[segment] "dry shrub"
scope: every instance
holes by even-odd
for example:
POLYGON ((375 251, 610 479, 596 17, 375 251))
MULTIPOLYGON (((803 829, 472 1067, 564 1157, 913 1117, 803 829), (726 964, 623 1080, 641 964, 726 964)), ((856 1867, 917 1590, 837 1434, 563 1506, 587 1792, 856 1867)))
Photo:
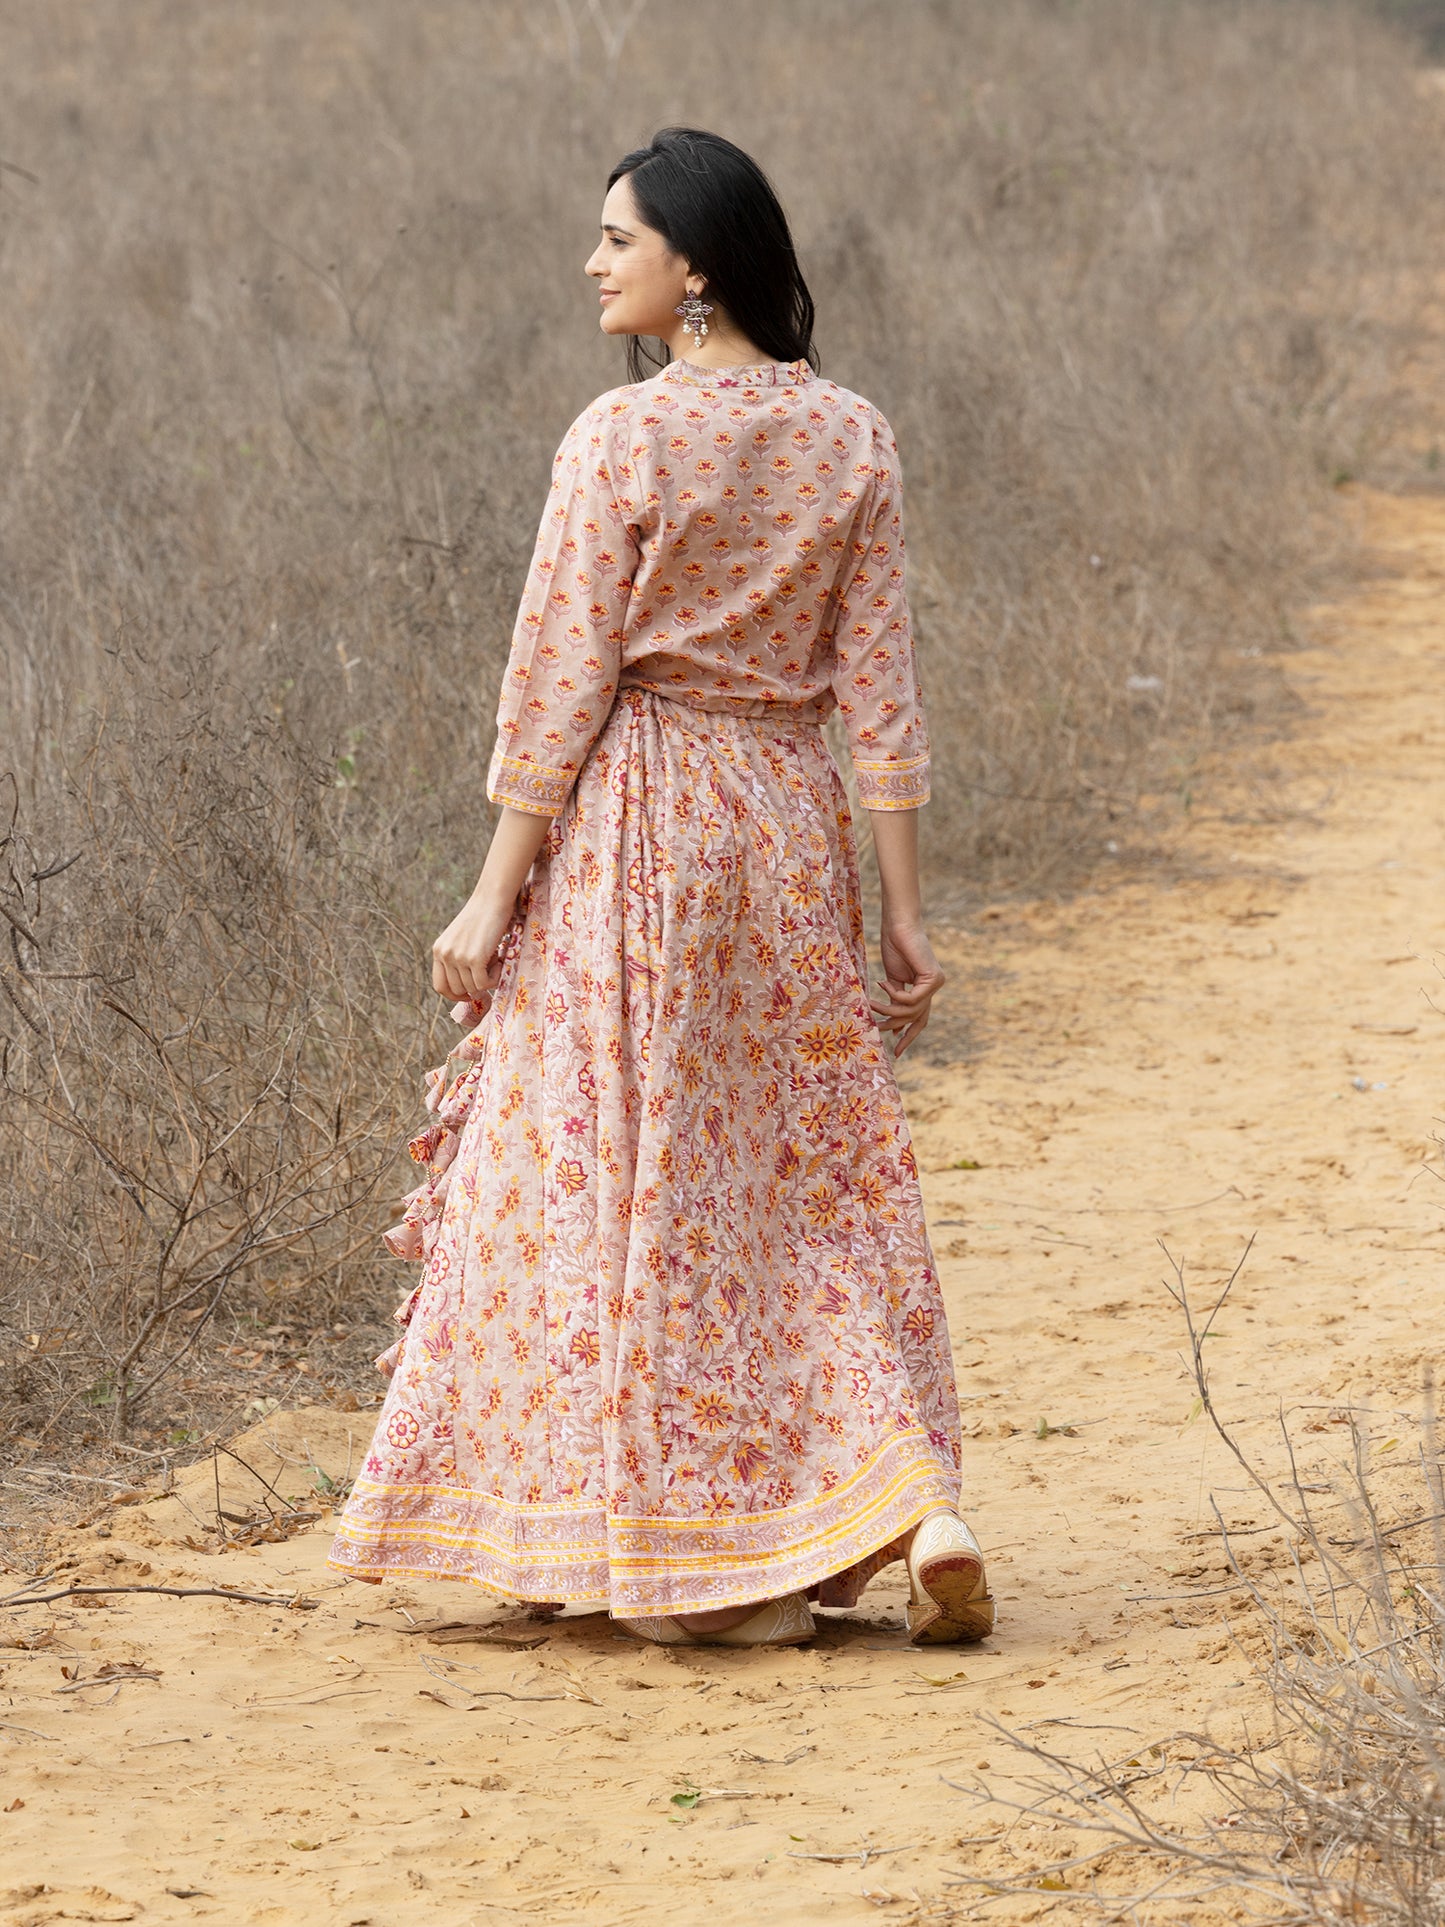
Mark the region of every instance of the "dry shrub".
POLYGON ((366 1316, 389 1288, 351 1251, 374 1231, 431 1042, 407 1011, 429 939, 475 874, 491 816, 481 787, 500 673, 552 451, 569 418, 623 372, 581 276, 609 163, 668 120, 712 124, 761 154, 787 198, 819 303, 824 368, 882 404, 898 432, 909 489, 911 573, 938 764, 925 834, 939 892, 1058 875, 1140 821, 1138 803, 1188 786, 1171 759, 1257 700, 1251 665, 1283 637, 1289 611, 1350 559, 1329 484, 1368 463, 1396 427, 1399 359, 1414 339, 1440 130, 1400 37, 1362 15, 1318 4, 823 0, 588 4, 226 6, 161 0, 23 8, 0 0, 0 556, 0 761, 18 792, 12 973, 28 977, 4 1015, 16 1101, 0 1117, 9 1355, 44 1401, 107 1379, 120 1417, 221 1264, 260 1317, 265 1284, 323 1279, 366 1316), (152 1173, 183 1221, 193 1181, 207 1201, 157 1283, 152 1173), (41 1356, 55 1330, 80 1349, 41 1356))
POLYGON ((1071 1890, 1073 1902, 1109 1919, 1197 1919, 1222 1905, 1232 1919, 1319 1927, 1438 1927, 1445 1915, 1445 1468, 1431 1379, 1426 1379, 1415 1453, 1387 1465, 1373 1449, 1368 1417, 1346 1412, 1351 1452, 1323 1498, 1318 1479, 1301 1480, 1289 1431, 1281 1427, 1289 1480, 1268 1477, 1252 1463, 1214 1407, 1204 1363, 1204 1340, 1235 1279, 1200 1322, 1177 1265, 1172 1290, 1183 1311, 1202 1408, 1254 1489, 1292 1541, 1287 1564, 1271 1573, 1240 1548, 1220 1521, 1221 1546, 1239 1584, 1229 1603, 1234 1646, 1250 1662, 1273 1728, 1240 1738, 1186 1731, 1161 1736, 1122 1759, 1090 1765, 999 1728, 999 1737, 1030 1759, 1032 1799, 1014 1804, 1070 1828, 1079 1850, 1018 1880, 975 1878, 970 1884, 1002 1895, 1071 1890))
POLYGON ((374 1243, 373 1192, 393 1150, 405 1032, 416 1029, 415 970, 406 971, 399 1000, 385 959, 409 947, 371 872, 349 858, 316 771, 272 724, 226 740, 215 730, 212 687, 128 661, 68 774, 64 855, 23 826, 13 800, 0 832, 0 912, 11 940, 0 971, 6 1013, 0 1071, 14 1161, 0 1178, 0 1201, 14 1245, 14 1287, 2 1314, 14 1351, 5 1389, 12 1423, 43 1411, 53 1426, 76 1402, 123 1434, 138 1415, 153 1419, 224 1304, 227 1326, 247 1310, 271 1316, 299 1293, 312 1318, 351 1302, 374 1243), (113 736, 127 747, 118 766, 106 757, 113 736))

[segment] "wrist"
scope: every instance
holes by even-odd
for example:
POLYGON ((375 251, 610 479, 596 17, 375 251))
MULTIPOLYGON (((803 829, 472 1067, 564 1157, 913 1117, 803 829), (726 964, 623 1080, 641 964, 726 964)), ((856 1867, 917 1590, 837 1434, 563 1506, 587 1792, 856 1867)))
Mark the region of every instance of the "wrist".
POLYGON ((506 918, 510 916, 517 894, 515 889, 509 892, 500 886, 495 880, 488 878, 484 872, 479 878, 471 893, 470 902, 472 908, 482 916, 506 918))
POLYGON ((922 931, 924 927, 924 915, 921 902, 915 900, 903 905, 892 904, 885 898, 881 906, 880 921, 882 929, 893 931, 922 931))

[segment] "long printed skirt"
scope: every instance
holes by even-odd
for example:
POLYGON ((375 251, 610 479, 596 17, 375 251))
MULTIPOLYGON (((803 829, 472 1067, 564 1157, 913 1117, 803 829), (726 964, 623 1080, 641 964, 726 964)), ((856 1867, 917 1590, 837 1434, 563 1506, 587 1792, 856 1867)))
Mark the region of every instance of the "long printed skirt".
POLYGON ((833 1598, 848 1600, 846 1574, 934 1508, 957 1505, 960 1424, 949 1342, 905 1118, 888 1052, 869 1009, 857 862, 844 784, 818 725, 711 713, 625 686, 521 894, 492 1008, 432 1080, 433 1125, 411 1148, 429 1173, 389 1243, 423 1262, 370 1452, 339 1525, 330 1563, 352 1574, 460 1578, 527 1601, 606 1601, 615 1614, 649 1615, 723 1608, 833 1581, 833 1598))

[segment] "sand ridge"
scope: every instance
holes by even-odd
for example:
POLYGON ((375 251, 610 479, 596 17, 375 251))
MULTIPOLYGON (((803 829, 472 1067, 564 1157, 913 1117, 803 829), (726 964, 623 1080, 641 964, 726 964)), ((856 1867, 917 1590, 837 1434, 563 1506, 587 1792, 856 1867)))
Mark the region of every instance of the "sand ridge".
MULTIPOLYGON (((1235 1731, 1259 1690, 1225 1623, 1233 1600, 1210 1506, 1250 1533, 1270 1521, 1197 1415, 1160 1238, 1206 1296, 1256 1242, 1210 1355, 1220 1405, 1269 1464, 1283 1406, 1302 1450, 1300 1478, 1327 1480, 1347 1407, 1413 1411, 1423 1361, 1436 1351, 1445 1189, 1430 1170, 1445 1035, 1438 1011, 1445 764, 1445 502, 1351 491, 1386 570, 1349 604, 1316 613, 1313 645, 1284 664, 1306 714, 1256 780, 1209 784, 1168 877, 1143 872, 1068 902, 1001 903, 941 944, 980 1046, 965 1065, 904 1064, 904 1080, 946 1292, 969 1431, 967 1511, 990 1552, 1000 1629, 984 1648, 918 1651, 905 1645, 896 1573, 803 1649, 760 1654, 639 1647, 587 1609, 548 1625, 456 1584, 366 1586, 329 1571, 326 1483, 354 1471, 369 1419, 316 1407, 270 1414, 232 1443, 219 1502, 239 1520, 293 1497, 313 1520, 219 1553, 203 1532, 218 1502, 210 1463, 189 1470, 171 1495, 109 1507, 97 1527, 56 1534, 53 1560, 68 1583, 240 1587, 281 1604, 120 1592, 0 1614, 0 1925, 86 1920, 446 1924, 509 1920, 710 1923, 970 1919, 980 1895, 966 1875, 1031 1876, 1070 1855, 1069 1832, 1008 1810, 1026 1763, 999 1730, 1162 1770, 1178 1728, 1235 1731)), ((1072 1917, 1066 1872, 1055 1885, 988 1918, 1072 1917)), ((1287 1558, 1285 1536, 1262 1528, 1246 1542, 1261 1568, 1287 1558)))

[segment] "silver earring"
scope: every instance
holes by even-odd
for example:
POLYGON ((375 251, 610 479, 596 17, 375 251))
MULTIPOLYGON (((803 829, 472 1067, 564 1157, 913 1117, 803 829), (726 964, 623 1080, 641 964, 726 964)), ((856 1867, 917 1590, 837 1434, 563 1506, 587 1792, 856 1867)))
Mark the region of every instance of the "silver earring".
POLYGON ((684 330, 694 334, 694 352, 700 349, 703 339, 709 332, 705 317, 713 312, 713 306, 707 303, 698 295, 686 293, 683 302, 673 311, 684 318, 684 330))

